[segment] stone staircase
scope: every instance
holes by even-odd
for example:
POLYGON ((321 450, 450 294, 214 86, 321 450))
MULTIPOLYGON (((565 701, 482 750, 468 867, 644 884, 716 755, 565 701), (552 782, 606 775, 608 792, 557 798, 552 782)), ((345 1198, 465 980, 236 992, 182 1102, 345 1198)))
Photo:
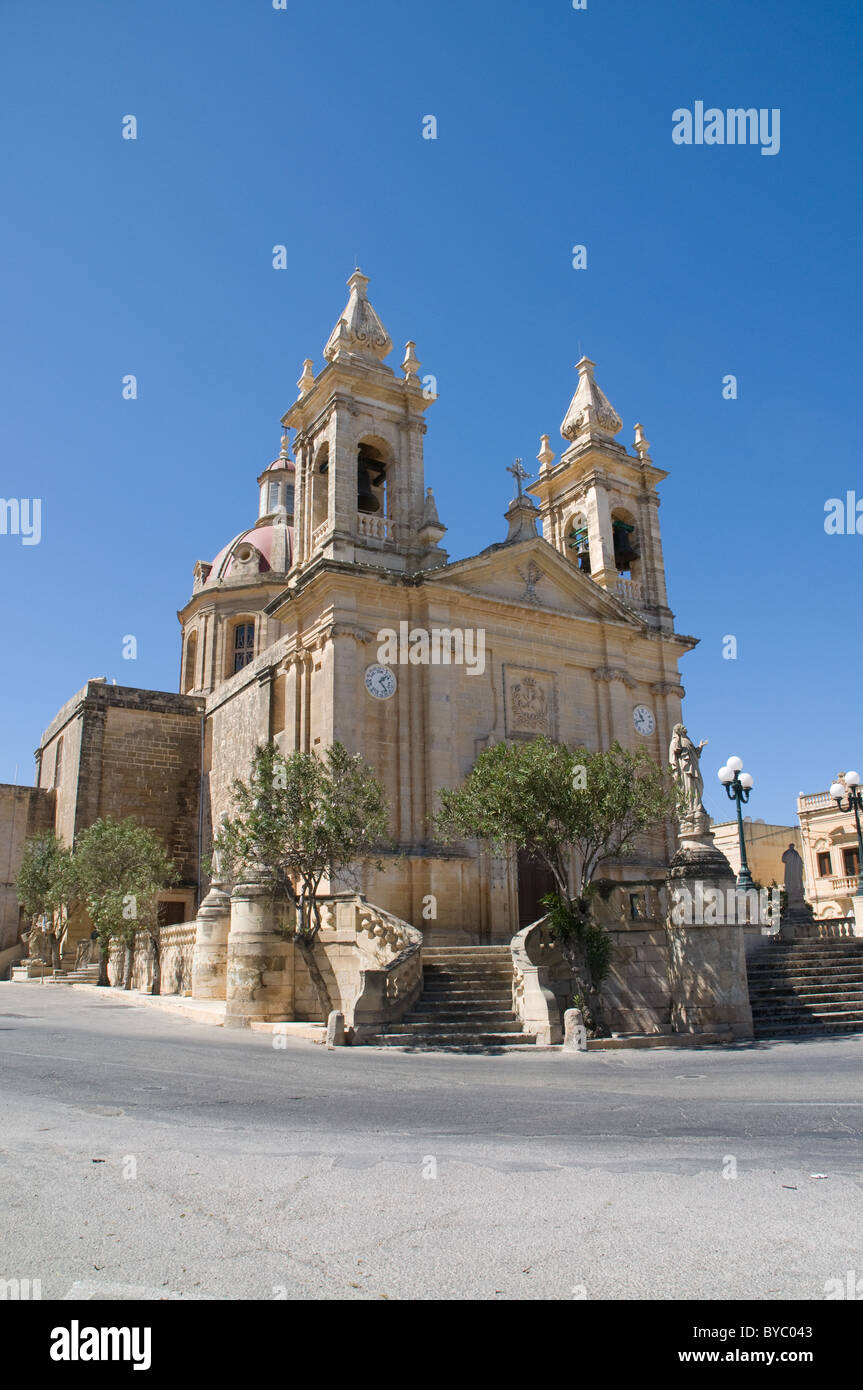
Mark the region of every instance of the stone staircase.
POLYGON ((394 1028, 375 1039, 378 1045, 407 1048, 465 1050, 536 1045, 536 1035, 524 1034, 512 1010, 512 959, 509 945, 496 946, 454 946, 423 948, 423 992, 412 1010, 394 1028))
POLYGON ((12 968, 11 977, 12 982, 33 982, 49 984, 60 984, 69 985, 79 983, 87 983, 94 984, 98 983, 99 973, 99 965, 87 965, 79 969, 72 968, 60 970, 53 974, 48 967, 42 976, 29 976, 27 966, 16 966, 12 968))
POLYGON ((755 1038, 790 1037, 863 1032, 863 939, 824 939, 773 943, 746 962, 755 1038))

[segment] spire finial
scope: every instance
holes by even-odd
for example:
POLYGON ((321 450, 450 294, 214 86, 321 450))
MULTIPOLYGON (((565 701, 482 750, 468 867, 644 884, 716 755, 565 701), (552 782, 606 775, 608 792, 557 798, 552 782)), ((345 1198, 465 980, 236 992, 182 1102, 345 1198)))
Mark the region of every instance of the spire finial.
POLYGON ((550 445, 550 438, 548 434, 541 435, 541 447, 537 459, 541 466, 541 470, 550 468, 556 456, 550 445))
POLYGON ((523 481, 528 480, 530 476, 527 471, 522 467, 522 458, 516 458, 513 465, 509 466, 506 471, 510 472, 516 480, 518 492, 518 498, 521 499, 523 495, 523 490, 522 485, 523 481))

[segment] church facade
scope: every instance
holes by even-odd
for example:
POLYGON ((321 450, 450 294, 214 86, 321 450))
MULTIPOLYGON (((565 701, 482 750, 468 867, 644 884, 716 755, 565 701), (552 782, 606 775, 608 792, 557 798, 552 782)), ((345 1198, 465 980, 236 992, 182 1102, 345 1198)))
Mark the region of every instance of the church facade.
MULTIPOLYGON (((368 281, 357 269, 349 280, 349 299, 324 348, 322 367, 305 360, 296 398, 284 415, 281 452, 257 477, 257 516, 209 561, 194 564, 192 593, 178 615, 181 627, 180 693, 137 691, 92 680, 54 719, 37 752, 37 797, 67 841, 99 815, 133 814, 160 831, 182 870, 182 883, 166 899, 167 921, 190 921, 208 886, 202 870, 220 814, 231 809, 232 780, 248 775, 256 744, 272 738, 284 752, 322 750, 338 740, 373 766, 391 806, 394 851, 356 885, 369 901, 422 930, 426 944, 504 943, 540 914, 538 899, 548 886, 534 866, 488 855, 472 844, 442 845, 433 830, 438 790, 462 782, 481 751, 497 741, 547 736, 570 745, 644 747, 662 765, 681 710, 680 660, 696 640, 676 632, 667 597, 659 521, 659 485, 667 475, 654 465, 640 424, 630 450, 618 441, 623 422, 597 383, 592 361, 581 358, 575 392, 563 415, 559 458, 543 434, 534 481, 515 463, 513 496, 498 537, 470 557, 451 561, 422 456, 432 395, 423 385, 415 342, 408 341, 398 370, 386 363, 394 345, 368 297, 368 281)), ((661 923, 659 893, 677 844, 671 827, 658 827, 630 861, 608 865, 607 875, 621 881, 623 916, 661 923)))

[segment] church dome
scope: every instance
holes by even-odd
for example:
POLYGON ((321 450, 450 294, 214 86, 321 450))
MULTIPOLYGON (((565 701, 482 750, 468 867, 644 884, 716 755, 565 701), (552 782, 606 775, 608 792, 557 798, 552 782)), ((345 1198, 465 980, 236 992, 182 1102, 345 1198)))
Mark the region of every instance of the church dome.
POLYGON ((263 574, 268 572, 285 573, 291 567, 293 552, 293 527, 265 523, 239 534, 218 553, 213 562, 203 587, 210 587, 231 579, 235 580, 245 575, 263 574))

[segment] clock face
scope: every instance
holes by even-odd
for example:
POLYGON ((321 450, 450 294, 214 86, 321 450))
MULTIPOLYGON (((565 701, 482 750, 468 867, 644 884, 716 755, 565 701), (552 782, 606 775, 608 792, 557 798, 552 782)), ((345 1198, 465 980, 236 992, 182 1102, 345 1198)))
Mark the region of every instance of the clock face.
POLYGON ((651 710, 646 705, 637 705, 633 711, 633 723, 635 728, 638 733, 645 737, 650 735, 654 732, 656 725, 655 718, 651 710))
POLYGON ((365 670, 364 683, 369 694, 376 699, 389 699, 394 695, 397 688, 397 682, 395 674, 390 668, 380 665, 371 665, 365 670))

